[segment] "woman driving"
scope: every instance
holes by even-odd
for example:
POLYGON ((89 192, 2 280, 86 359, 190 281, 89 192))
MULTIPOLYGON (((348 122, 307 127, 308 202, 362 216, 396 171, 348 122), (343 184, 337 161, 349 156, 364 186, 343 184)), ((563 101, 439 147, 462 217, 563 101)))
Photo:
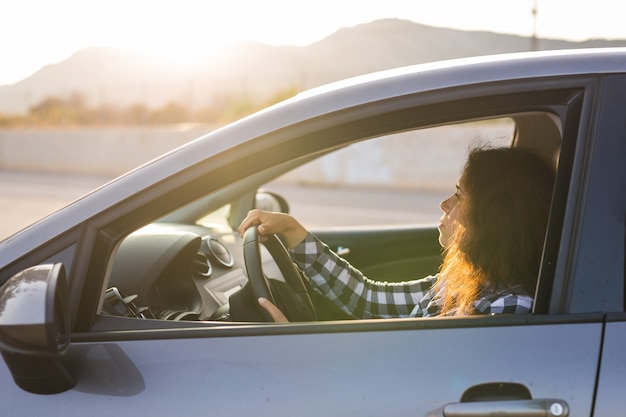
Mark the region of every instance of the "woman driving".
MULTIPOLYGON (((519 148, 479 148, 471 151, 454 194, 439 204, 443 213, 439 227, 439 242, 443 248, 443 261, 438 274, 414 280, 399 282, 378 281, 369 279, 330 249, 290 215, 256 210, 251 210, 238 228, 241 235, 249 227, 256 226, 262 241, 267 234, 279 234, 288 247, 293 260, 304 273, 313 288, 353 318, 379 318, 453 316, 531 312, 550 206, 555 175, 555 168, 531 151, 519 148)), ((283 313, 267 299, 259 299, 259 303, 278 322, 288 321, 283 313)))

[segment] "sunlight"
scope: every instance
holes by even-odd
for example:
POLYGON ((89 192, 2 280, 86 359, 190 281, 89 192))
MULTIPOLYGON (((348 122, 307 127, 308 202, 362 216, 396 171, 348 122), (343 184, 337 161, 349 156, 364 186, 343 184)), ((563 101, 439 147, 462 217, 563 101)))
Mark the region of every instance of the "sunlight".
POLYGON ((46 65, 64 60, 80 49, 96 46, 110 46, 138 50, 166 58, 173 64, 188 65, 211 56, 235 42, 246 40, 261 42, 273 46, 286 45, 305 46, 320 40, 340 29, 387 18, 404 19, 427 25, 464 30, 482 30, 530 36, 536 23, 538 37, 578 40, 593 38, 625 38, 620 2, 613 0, 596 0, 591 6, 588 0, 517 0, 505 2, 498 0, 441 0, 437 2, 393 0, 382 2, 360 2, 357 8, 353 2, 338 2, 334 0, 317 0, 314 5, 305 2, 282 0, 232 0, 225 2, 202 0, 57 0, 53 2, 41 0, 12 1, 10 6, 0 17, 0 38, 8 40, 2 43, 3 64, 0 70, 0 85, 18 82, 46 65), (531 12, 534 3, 539 5, 536 22, 531 12), (568 18, 563 19, 563 10, 567 10, 568 18))
POLYGON ((149 18, 142 20, 141 30, 137 30, 136 24, 126 24, 119 27, 114 42, 121 46, 137 50, 166 59, 172 64, 185 65, 192 64, 208 58, 237 40, 231 23, 226 19, 210 18, 210 11, 207 6, 183 19, 168 14, 169 10, 160 8, 151 9, 147 14, 149 18))
POLYGON ((156 57, 169 63, 175 66, 184 67, 196 64, 212 57, 228 46, 228 42, 219 43, 217 42, 199 42, 198 40, 180 39, 170 39, 160 41, 156 40, 149 43, 138 43, 131 48, 156 57))
MULTIPOLYGON (((303 24, 300 6, 288 3, 281 6, 281 12, 291 11, 291 15, 300 15, 297 19, 280 18, 284 14, 272 12, 271 4, 248 1, 239 1, 222 3, 188 0, 182 0, 178 2, 128 2, 128 8, 122 16, 116 8, 106 8, 101 11, 109 16, 107 20, 116 22, 115 30, 100 31, 94 29, 102 39, 99 43, 130 48, 168 59, 170 63, 183 65, 192 64, 212 56, 234 43, 245 41, 254 41, 274 45, 302 45, 321 39, 319 27, 303 24), (189 13, 181 12, 189 9, 189 13)), ((315 10, 307 14, 320 22, 324 20, 321 16, 317 18, 315 10)), ((326 30, 331 34, 333 23, 326 30)))

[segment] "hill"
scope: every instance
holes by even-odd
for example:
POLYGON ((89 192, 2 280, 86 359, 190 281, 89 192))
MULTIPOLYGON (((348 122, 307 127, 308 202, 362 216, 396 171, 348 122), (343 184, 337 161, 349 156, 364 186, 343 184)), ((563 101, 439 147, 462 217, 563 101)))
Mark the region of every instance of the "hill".
MULTIPOLYGON (((251 42, 237 44, 211 57, 203 57, 202 51, 197 51, 200 58, 193 67, 177 66, 154 57, 118 48, 93 47, 78 51, 64 61, 46 66, 31 76, 13 85, 0 86, 0 112, 11 114, 21 113, 50 96, 64 97, 78 92, 91 104, 125 106, 139 102, 151 107, 157 107, 173 100, 185 102, 191 107, 204 106, 222 97, 234 94, 262 97, 292 87, 303 90, 341 79, 369 72, 402 66, 440 60, 498 53, 530 51, 531 38, 486 32, 456 30, 432 27, 397 19, 385 19, 348 28, 343 28, 316 43, 304 47, 284 46, 277 47, 251 42)), ((593 40, 582 42, 571 42, 559 40, 538 39, 539 50, 626 46, 626 40, 593 40)))

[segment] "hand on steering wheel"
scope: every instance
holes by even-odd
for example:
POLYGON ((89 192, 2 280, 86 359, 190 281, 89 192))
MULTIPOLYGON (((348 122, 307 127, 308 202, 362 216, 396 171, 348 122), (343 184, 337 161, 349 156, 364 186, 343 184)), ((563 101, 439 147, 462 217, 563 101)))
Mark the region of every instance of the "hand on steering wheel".
MULTIPOLYGON (((260 245, 261 243, 257 227, 253 226, 245 230, 243 246, 244 259, 248 277, 255 299, 264 298, 276 305, 284 314, 289 321, 311 321, 316 320, 316 312, 308 293, 306 285, 300 272, 293 263, 285 247, 277 236, 273 234, 265 235, 264 245, 276 263, 285 280, 285 283, 275 280, 270 281, 263 271, 260 245)), ((258 307, 265 321, 275 321, 266 309, 259 306, 258 307)))
POLYGON ((273 304, 268 300, 262 297, 258 299, 259 305, 265 309, 269 313, 272 318, 274 322, 281 323, 285 323, 289 322, 289 321, 279 308, 273 304))

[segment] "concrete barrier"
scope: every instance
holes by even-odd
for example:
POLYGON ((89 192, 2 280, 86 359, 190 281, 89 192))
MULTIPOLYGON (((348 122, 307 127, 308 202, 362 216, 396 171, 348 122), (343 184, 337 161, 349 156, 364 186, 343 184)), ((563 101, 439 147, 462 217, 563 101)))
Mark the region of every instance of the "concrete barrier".
MULTIPOLYGON (((457 179, 468 149, 476 142, 494 141, 506 143, 512 135, 512 123, 483 123, 477 126, 448 126, 387 136, 383 138, 354 145, 302 167, 278 180, 287 183, 338 186, 393 186, 413 188, 435 188, 450 187, 457 179)), ((23 129, 0 129, 0 170, 104 176, 115 177, 212 130, 210 125, 172 125, 155 127, 23 129)))
POLYGON ((117 176, 210 131, 212 127, 201 125, 172 125, 160 127, 81 128, 21 129, 0 129, 0 169, 23 171, 94 175, 117 176))

